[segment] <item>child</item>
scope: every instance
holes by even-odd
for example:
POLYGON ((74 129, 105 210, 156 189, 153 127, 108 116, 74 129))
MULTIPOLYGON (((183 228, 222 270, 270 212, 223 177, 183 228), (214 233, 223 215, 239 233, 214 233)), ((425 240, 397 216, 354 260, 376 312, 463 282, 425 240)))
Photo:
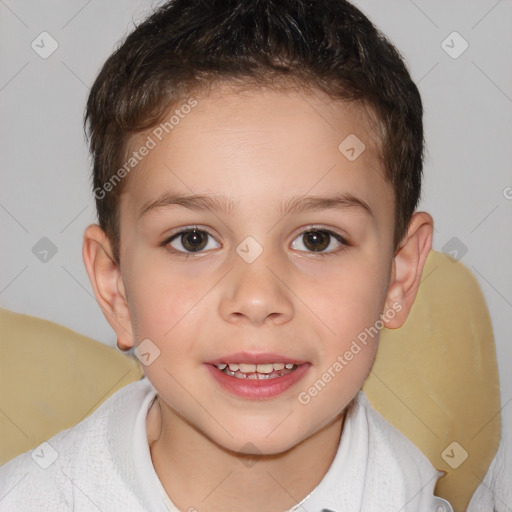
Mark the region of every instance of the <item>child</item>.
POLYGON ((397 51, 357 8, 343 0, 178 0, 165 4, 135 30, 105 63, 89 95, 86 116, 94 165, 94 191, 100 224, 87 227, 82 254, 96 297, 123 350, 135 347, 146 377, 118 391, 87 419, 52 438, 46 447, 58 456, 43 468, 27 452, 0 468, 1 511, 258 511, 417 512, 452 511, 450 504, 433 493, 440 474, 416 447, 372 408, 361 389, 375 359, 379 335, 361 342, 364 329, 398 328, 405 322, 416 295, 432 239, 433 220, 427 213, 415 211, 420 197, 423 145, 421 98, 397 51))

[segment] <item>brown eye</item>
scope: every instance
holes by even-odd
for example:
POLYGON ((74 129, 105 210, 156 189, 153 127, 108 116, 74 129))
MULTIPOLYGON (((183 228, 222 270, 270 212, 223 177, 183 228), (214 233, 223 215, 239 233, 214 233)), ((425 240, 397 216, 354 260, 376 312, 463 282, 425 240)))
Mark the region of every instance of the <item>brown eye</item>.
POLYGON ((207 242, 207 237, 208 235, 203 232, 193 230, 195 231, 189 231, 181 234, 181 241, 185 249, 189 251, 196 251, 200 250, 204 248, 207 242))
POLYGON ((311 231, 303 234, 304 245, 311 251, 323 251, 329 246, 331 235, 324 231, 311 231))
POLYGON ((189 229, 187 230, 183 230, 169 238, 165 243, 171 246, 176 252, 189 253, 199 252, 206 248, 213 248, 211 247, 207 247, 209 242, 209 238, 214 239, 207 231, 196 229, 189 229))
POLYGON ((337 233, 327 229, 311 229, 299 235, 292 243, 292 248, 299 250, 302 252, 310 252, 317 253, 320 255, 334 254, 345 248, 351 246, 344 237, 337 233))

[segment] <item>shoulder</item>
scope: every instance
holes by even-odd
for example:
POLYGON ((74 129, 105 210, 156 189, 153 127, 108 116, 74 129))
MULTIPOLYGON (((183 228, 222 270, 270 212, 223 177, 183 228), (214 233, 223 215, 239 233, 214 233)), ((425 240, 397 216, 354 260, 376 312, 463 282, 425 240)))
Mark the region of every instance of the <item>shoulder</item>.
POLYGON ((65 481, 63 472, 57 470, 54 461, 57 453, 48 443, 44 443, 30 453, 22 454, 0 467, 0 512, 28 512, 32 510, 51 511, 72 510, 70 497, 69 487, 65 481))
POLYGON ((380 488, 379 493, 393 493, 396 499, 403 500, 399 504, 405 510, 440 510, 448 512, 452 510, 451 506, 444 500, 434 495, 434 488, 438 479, 444 473, 435 469, 425 454, 408 438, 397 429, 372 406, 363 391, 360 391, 352 404, 354 409, 353 415, 363 417, 367 426, 368 444, 368 451, 367 482, 376 489, 380 488))
POLYGON ((130 426, 144 399, 153 391, 146 378, 126 386, 115 393, 88 417, 70 429, 64 430, 31 451, 20 455, 0 467, 0 512, 43 510, 53 511, 72 510, 79 500, 80 493, 85 500, 89 491, 97 495, 102 489, 115 483, 116 443, 120 440, 125 443, 130 435, 130 426))
POLYGON ((360 410, 359 414, 364 414, 367 420, 369 435, 369 442, 370 448, 376 457, 381 457, 387 460, 399 460, 405 478, 410 479, 426 479, 433 478, 438 472, 432 465, 428 459, 415 444, 395 427, 375 409, 373 407, 362 390, 357 395, 355 404, 360 410))
POLYGON ((490 466, 484 479, 475 492, 467 508, 467 512, 493 511, 498 512, 503 512, 510 511, 509 505, 512 503, 512 467, 506 462, 512 459, 512 440, 511 435, 508 430, 502 428, 502 437, 496 454, 490 466))

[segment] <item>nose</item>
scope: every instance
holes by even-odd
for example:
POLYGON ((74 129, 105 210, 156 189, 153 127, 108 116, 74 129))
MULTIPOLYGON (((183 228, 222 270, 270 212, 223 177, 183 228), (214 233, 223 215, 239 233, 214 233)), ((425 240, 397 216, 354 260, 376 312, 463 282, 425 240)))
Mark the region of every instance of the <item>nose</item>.
POLYGON ((222 318, 229 323, 240 324, 247 323, 256 326, 262 325, 266 322, 276 325, 284 324, 293 318, 294 308, 291 300, 293 293, 287 285, 283 269, 278 266, 267 251, 263 251, 262 255, 250 264, 234 253, 234 268, 228 275, 219 305, 219 311, 222 318))

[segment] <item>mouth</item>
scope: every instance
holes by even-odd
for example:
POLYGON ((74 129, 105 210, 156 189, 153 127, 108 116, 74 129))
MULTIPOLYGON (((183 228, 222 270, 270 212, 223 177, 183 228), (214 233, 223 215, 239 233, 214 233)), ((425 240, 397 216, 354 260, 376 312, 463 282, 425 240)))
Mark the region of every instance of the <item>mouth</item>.
POLYGON ((212 378, 226 391, 239 397, 249 399, 267 399, 275 397, 283 393, 303 378, 311 365, 310 363, 273 354, 255 354, 241 353, 210 361, 206 365, 212 378))

